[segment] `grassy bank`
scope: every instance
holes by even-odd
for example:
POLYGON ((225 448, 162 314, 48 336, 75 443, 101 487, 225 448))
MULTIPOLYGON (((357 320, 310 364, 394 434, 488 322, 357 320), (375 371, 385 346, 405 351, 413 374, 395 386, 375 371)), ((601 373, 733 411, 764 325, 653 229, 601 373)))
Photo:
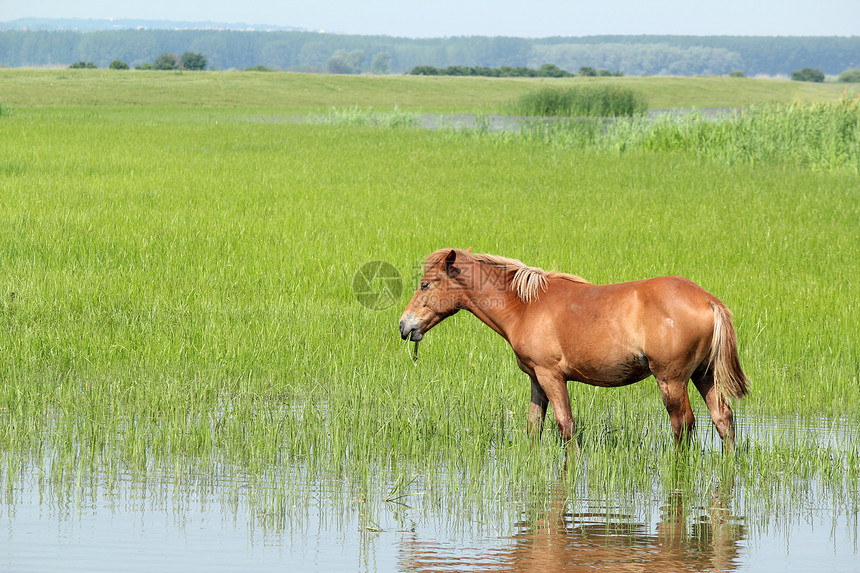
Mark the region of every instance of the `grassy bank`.
POLYGON ((697 78, 652 77, 544 79, 510 79, 398 76, 342 76, 315 74, 232 72, 202 72, 184 73, 144 71, 0 69, 0 106, 154 106, 158 108, 247 108, 277 110, 286 113, 326 110, 331 107, 360 107, 420 109, 426 111, 505 111, 518 97, 543 86, 562 87, 611 85, 642 92, 651 108, 739 107, 762 103, 804 101, 835 101, 846 92, 845 84, 798 82, 744 78, 705 77, 697 78))

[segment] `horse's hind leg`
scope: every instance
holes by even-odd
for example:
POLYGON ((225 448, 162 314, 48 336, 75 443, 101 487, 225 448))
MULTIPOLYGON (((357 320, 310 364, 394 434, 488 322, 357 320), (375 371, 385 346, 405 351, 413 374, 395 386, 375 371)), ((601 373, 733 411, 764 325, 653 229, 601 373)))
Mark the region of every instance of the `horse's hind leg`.
POLYGON ((687 393, 687 378, 671 378, 657 377, 658 386, 660 390, 662 399, 669 414, 676 445, 681 445, 687 441, 693 429, 695 420, 687 393))
POLYGON ((713 374, 709 369, 695 372, 692 377, 693 382, 702 396, 710 412, 712 420, 725 446, 729 448, 732 446, 735 434, 733 420, 733 412, 728 404, 717 391, 714 384, 713 374))
POLYGON ((539 440, 541 436, 548 403, 548 397, 540 385, 535 375, 530 375, 531 381, 531 399, 529 409, 527 432, 534 442, 539 440))

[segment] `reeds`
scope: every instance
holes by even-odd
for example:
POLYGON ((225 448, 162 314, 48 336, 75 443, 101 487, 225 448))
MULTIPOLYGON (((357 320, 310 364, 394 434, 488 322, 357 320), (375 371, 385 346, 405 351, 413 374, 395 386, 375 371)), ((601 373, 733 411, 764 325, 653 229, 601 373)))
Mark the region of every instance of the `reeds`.
POLYGON ((613 85, 584 85, 562 88, 546 87, 521 95, 511 107, 513 113, 525 116, 551 117, 549 116, 602 117, 638 116, 647 112, 648 106, 645 96, 638 91, 613 85))
POLYGON ((698 112, 653 118, 620 119, 612 121, 598 120, 565 120, 558 122, 531 122, 524 125, 521 135, 529 140, 562 146, 618 153, 636 151, 680 153, 726 164, 774 165, 811 168, 817 170, 847 170, 854 173, 860 172, 860 98, 847 98, 835 103, 803 103, 762 105, 714 117, 698 112))

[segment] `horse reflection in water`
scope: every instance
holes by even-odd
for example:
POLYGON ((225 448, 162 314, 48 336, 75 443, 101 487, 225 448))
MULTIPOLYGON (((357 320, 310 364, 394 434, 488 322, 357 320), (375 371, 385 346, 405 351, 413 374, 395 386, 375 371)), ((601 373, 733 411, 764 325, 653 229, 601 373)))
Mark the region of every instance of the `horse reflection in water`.
POLYGON ((740 542, 744 539, 745 531, 740 519, 731 515, 727 495, 717 491, 712 494, 709 508, 685 508, 681 494, 672 494, 661 509, 660 520, 652 531, 643 523, 632 522, 628 516, 603 512, 575 512, 570 509, 568 497, 557 491, 549 508, 529 512, 523 521, 517 524, 519 531, 507 544, 503 538, 499 548, 493 549, 458 550, 450 546, 423 542, 414 537, 401 542, 400 569, 413 571, 465 570, 483 572, 557 572, 632 571, 663 573, 670 571, 734 571, 740 564, 740 542))

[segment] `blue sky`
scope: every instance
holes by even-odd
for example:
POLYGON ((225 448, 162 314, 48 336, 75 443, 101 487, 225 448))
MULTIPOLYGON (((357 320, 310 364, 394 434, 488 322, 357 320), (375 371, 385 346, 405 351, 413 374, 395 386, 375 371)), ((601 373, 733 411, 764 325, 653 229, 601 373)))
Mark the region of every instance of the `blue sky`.
POLYGON ((586 2, 578 0, 200 0, 137 0, 133 2, 118 0, 0 0, 0 22, 25 17, 79 18, 121 18, 235 22, 289 26, 343 33, 428 37, 471 35, 534 37, 609 34, 735 35, 860 35, 860 0, 590 0, 586 2))

